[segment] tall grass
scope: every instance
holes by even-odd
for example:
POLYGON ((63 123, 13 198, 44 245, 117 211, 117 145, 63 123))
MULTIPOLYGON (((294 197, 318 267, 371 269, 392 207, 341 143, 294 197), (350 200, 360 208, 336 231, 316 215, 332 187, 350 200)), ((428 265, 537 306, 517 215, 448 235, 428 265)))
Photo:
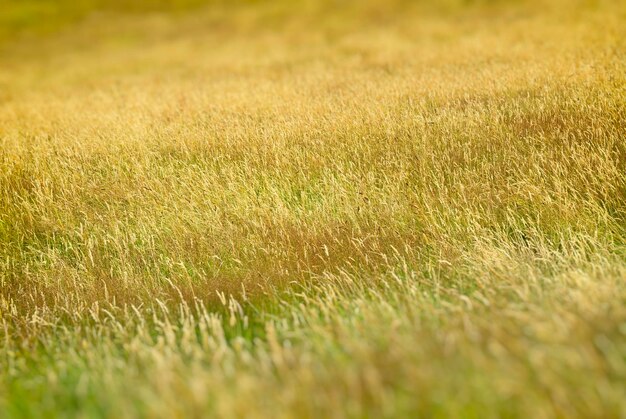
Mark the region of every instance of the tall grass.
POLYGON ((35 21, 28 33, 6 32, 0 77, 0 416, 196 417, 414 417, 616 417, 626 415, 626 87, 626 9, 618 3, 471 2, 467 3, 299 2, 215 3, 172 14, 167 7, 136 3, 157 13, 131 13, 110 3, 90 3, 73 19, 54 21, 55 33, 42 38, 35 21))

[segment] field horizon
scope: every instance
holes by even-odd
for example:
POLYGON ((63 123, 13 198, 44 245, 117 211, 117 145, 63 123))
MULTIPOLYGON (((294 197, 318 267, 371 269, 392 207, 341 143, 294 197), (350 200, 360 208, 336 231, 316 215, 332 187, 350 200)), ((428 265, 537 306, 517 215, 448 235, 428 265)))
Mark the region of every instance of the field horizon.
POLYGON ((623 417, 626 413, 626 3, 606 1, 367 1, 35 0, 7 0, 0 10, 0 418, 37 417, 582 417, 623 417))

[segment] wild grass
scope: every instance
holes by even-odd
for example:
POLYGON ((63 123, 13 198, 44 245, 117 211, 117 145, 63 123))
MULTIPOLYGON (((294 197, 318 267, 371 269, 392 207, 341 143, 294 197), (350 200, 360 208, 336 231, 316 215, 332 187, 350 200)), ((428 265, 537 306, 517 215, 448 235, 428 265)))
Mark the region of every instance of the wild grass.
POLYGON ((626 416, 626 8, 619 2, 376 2, 181 2, 82 2, 9 2, 0 21, 15 22, 15 16, 30 16, 0 32, 0 417, 615 417, 626 416), (31 7, 51 11, 43 24, 31 7))

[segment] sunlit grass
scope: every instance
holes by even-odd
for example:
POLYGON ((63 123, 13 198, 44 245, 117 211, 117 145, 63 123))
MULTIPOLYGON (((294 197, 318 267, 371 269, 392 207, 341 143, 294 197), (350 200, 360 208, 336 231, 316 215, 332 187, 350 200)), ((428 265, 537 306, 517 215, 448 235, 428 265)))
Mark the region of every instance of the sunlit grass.
POLYGON ((626 414, 626 35, 624 6, 616 3, 454 2, 298 2, 195 3, 81 2, 10 2, 0 18, 51 6, 47 29, 34 17, 20 29, 2 31, 0 92, 0 416, 36 416, 413 417, 417 415, 449 417, 613 417, 626 414))

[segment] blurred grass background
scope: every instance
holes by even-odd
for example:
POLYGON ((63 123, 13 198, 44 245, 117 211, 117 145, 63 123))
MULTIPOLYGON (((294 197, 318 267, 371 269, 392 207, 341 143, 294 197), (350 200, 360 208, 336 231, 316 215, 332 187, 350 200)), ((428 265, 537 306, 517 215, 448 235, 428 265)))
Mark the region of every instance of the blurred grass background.
POLYGON ((389 12, 398 7, 419 7, 430 10, 448 11, 456 9, 466 10, 472 6, 489 6, 528 2, 523 0, 444 0, 435 2, 424 0, 411 1, 403 0, 389 0, 388 2, 343 0, 183 0, 3 0, 0 4, 0 42, 5 42, 20 36, 36 35, 43 36, 52 34, 80 21, 88 16, 101 13, 110 14, 181 13, 196 8, 233 9, 253 6, 258 11, 277 10, 306 13, 316 12, 331 13, 339 9, 349 8, 353 11, 362 11, 373 7, 375 12, 389 12))

